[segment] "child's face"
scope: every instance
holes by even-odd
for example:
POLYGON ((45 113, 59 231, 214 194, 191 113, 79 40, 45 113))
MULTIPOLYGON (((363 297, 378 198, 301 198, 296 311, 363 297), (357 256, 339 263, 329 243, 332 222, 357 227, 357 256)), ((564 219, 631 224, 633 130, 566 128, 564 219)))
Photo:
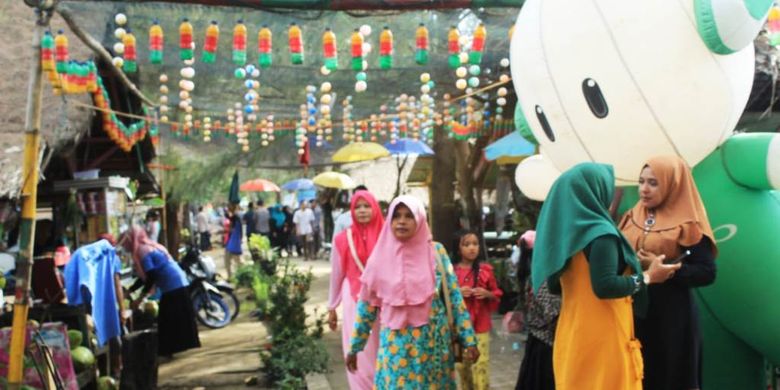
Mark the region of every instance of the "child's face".
POLYGON ((468 261, 474 261, 478 257, 480 248, 478 238, 473 234, 468 234, 461 239, 459 248, 462 259, 468 261))

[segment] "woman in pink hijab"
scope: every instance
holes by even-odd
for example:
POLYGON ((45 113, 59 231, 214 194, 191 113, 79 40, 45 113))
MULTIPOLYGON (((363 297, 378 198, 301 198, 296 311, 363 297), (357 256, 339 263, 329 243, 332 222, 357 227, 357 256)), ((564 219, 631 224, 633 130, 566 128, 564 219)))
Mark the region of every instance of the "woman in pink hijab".
POLYGON ((379 389, 456 389, 455 372, 455 357, 451 350, 452 333, 448 322, 444 291, 448 293, 446 297, 451 304, 455 335, 466 351, 464 359, 476 360, 479 354, 476 348, 476 341, 468 312, 459 289, 456 275, 445 250, 441 244, 433 242, 423 206, 415 197, 401 195, 391 203, 387 219, 361 278, 361 287, 355 322, 347 358, 347 368, 354 373, 361 366, 356 356, 366 345, 381 309, 380 345, 375 366, 374 386, 379 389))
MULTIPOLYGON (((350 210, 353 223, 351 227, 334 236, 331 257, 331 272, 329 302, 329 315, 328 322, 331 330, 336 331, 338 320, 336 309, 340 304, 343 310, 342 319, 342 343, 345 354, 349 349, 349 339, 352 334, 359 292, 361 287, 360 278, 378 239, 384 222, 381 210, 374 196, 369 191, 356 191, 352 197, 350 210)), ((359 368, 355 373, 347 371, 347 378, 351 389, 372 389, 374 374, 374 364, 376 360, 378 345, 378 326, 374 326, 364 349, 357 355, 359 368)))

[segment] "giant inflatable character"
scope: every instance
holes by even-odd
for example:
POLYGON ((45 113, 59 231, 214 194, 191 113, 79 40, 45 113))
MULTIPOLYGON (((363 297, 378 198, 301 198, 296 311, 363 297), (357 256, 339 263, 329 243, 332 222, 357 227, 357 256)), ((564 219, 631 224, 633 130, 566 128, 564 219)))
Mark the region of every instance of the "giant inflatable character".
POLYGON ((539 142, 540 154, 524 160, 516 170, 517 185, 528 197, 542 200, 559 173, 582 161, 595 161, 613 164, 619 185, 634 185, 644 161, 654 155, 677 154, 691 165, 719 245, 718 276, 715 285, 698 290, 704 341, 704 388, 709 389, 765 389, 764 360, 780 365, 780 194, 780 137, 776 134, 732 134, 751 90, 754 71, 754 50, 752 42, 763 25, 772 0, 689 0, 667 1, 584 0, 527 0, 520 14, 511 43, 512 76, 518 98, 515 117, 522 134, 539 142))

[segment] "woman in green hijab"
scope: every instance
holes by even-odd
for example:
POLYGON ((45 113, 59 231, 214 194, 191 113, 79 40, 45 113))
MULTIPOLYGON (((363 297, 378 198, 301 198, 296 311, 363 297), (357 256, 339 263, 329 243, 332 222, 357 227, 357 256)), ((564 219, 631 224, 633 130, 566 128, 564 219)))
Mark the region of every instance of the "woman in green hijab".
POLYGON ((642 388, 643 366, 639 341, 634 337, 632 296, 637 294, 638 302, 642 301, 646 284, 662 282, 680 265, 663 265, 661 257, 643 273, 635 254, 612 220, 608 211, 614 196, 614 175, 611 165, 582 163, 565 172, 556 180, 543 206, 539 220, 532 264, 532 282, 535 290, 547 279, 552 291, 562 292, 561 312, 556 330, 553 352, 553 366, 557 390, 582 389, 611 389, 638 390, 642 388))

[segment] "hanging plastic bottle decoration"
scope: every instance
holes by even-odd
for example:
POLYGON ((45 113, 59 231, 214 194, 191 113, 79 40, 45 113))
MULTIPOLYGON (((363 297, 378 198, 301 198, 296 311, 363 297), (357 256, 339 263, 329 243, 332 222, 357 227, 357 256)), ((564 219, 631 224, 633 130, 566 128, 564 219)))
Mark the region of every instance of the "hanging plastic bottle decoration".
POLYGON ((126 32, 122 39, 122 42, 124 46, 124 54, 123 71, 126 73, 133 73, 137 72, 136 39, 129 28, 126 32))
POLYGON ((49 31, 46 31, 41 40, 41 62, 42 70, 46 73, 51 84, 55 95, 59 95, 61 92, 61 85, 59 76, 56 70, 55 57, 54 53, 55 49, 55 39, 49 31))
POLYGON ((159 24, 159 22, 156 18, 149 30, 149 49, 150 53, 149 56, 151 64, 162 64, 163 62, 164 39, 163 30, 159 24))
POLYGON ((769 35, 771 45, 776 46, 780 45, 780 8, 776 5, 770 9, 768 14, 767 23, 767 28, 769 35))
POLYGON ((329 70, 336 70, 338 67, 337 48, 337 44, 336 37, 332 30, 328 26, 323 34, 322 39, 323 44, 323 48, 324 66, 329 70))
POLYGON ((270 29, 265 24, 258 33, 258 48, 259 56, 258 63, 260 67, 264 69, 270 67, 272 64, 272 33, 270 29))
POLYGON ((245 25, 242 20, 238 20, 233 30, 232 59, 233 63, 237 65, 242 66, 246 64, 247 58, 246 50, 247 36, 247 29, 245 25))
POLYGON ((217 21, 211 21, 211 23, 207 29, 204 44, 202 58, 202 62, 207 63, 213 63, 215 60, 219 37, 219 29, 217 21))
POLYGON ((460 51, 460 35, 456 27, 452 26, 448 33, 448 54, 449 52, 448 63, 451 69, 457 69, 460 65, 460 61, 459 57, 460 51))
POLYGON ((391 31, 388 26, 385 26, 380 34, 379 40, 380 44, 379 53, 380 54, 379 59, 380 69, 391 69, 393 64, 393 35, 391 31))
POLYGON ((479 65, 482 60, 486 37, 486 28, 484 24, 480 23, 474 32, 472 40, 472 44, 471 51, 469 54, 469 63, 473 65, 479 65))
POLYGON ((351 53, 352 59, 351 66, 352 70, 359 72, 363 70, 363 43, 364 41, 363 36, 358 29, 355 29, 351 37, 351 53))
POLYGON ((303 64, 304 58, 304 50, 302 36, 302 32, 300 28, 295 23, 291 23, 291 24, 288 30, 288 41, 289 49, 291 56, 291 63, 295 65, 303 64))
POLYGON ((428 63, 429 57, 429 34, 428 30, 422 22, 418 27, 415 34, 416 38, 416 43, 415 62, 420 65, 424 65, 428 63))
POLYGON ((179 27, 179 35, 180 58, 182 61, 191 60, 193 59, 193 29, 187 18, 184 18, 182 22, 179 27))
POLYGON ((62 30, 59 30, 54 40, 55 48, 55 52, 56 68, 57 72, 61 73, 65 73, 68 59, 69 56, 68 51, 68 39, 64 34, 62 30))

